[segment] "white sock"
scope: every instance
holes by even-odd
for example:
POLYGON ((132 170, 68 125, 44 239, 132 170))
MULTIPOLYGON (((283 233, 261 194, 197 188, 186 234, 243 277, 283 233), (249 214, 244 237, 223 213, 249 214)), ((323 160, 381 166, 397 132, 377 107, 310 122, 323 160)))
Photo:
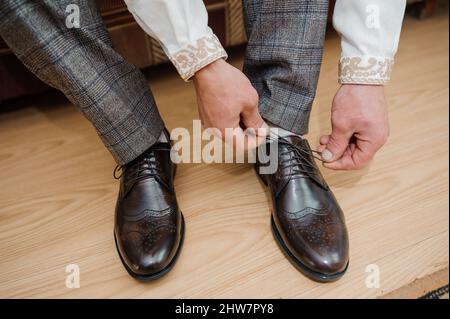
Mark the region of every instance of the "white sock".
POLYGON ((158 139, 158 142, 167 143, 170 141, 168 140, 166 134, 165 136, 165 131, 164 129, 158 139))
POLYGON ((271 133, 271 137, 274 138, 282 137, 283 138, 290 136, 296 136, 302 138, 303 138, 303 136, 290 131, 284 129, 269 122, 268 123, 269 127, 270 125, 271 133), (275 133, 272 129, 276 129, 276 135, 275 133))

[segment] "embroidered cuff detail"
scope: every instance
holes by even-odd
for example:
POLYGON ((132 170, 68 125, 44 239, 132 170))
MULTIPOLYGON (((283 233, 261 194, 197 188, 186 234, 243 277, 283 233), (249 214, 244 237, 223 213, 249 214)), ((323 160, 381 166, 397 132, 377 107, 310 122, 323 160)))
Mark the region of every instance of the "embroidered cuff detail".
POLYGON ((392 58, 384 57, 362 56, 364 57, 341 57, 339 65, 339 83, 344 84, 386 84, 390 79, 391 74, 394 61, 392 58))
POLYGON ((217 37, 213 34, 211 34, 198 39, 193 43, 189 44, 169 58, 176 68, 181 77, 186 81, 189 81, 192 76, 199 70, 209 64, 221 58, 226 59, 228 56, 217 37))

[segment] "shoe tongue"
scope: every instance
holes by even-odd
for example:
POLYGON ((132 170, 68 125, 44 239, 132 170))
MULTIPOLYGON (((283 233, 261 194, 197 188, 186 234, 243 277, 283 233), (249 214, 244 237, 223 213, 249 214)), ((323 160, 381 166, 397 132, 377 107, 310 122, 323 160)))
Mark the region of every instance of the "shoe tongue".
POLYGON ((295 145, 297 145, 301 143, 304 139, 302 137, 295 135, 289 135, 284 137, 283 138, 283 139, 295 145))
MULTIPOLYGON (((318 169, 315 165, 314 157, 311 150, 310 146, 307 140, 299 136, 287 136, 283 139, 294 145, 298 148, 302 149, 301 156, 293 156, 296 158, 291 158, 292 162, 300 166, 304 172, 304 174, 314 179, 315 181, 323 186, 325 183, 318 169)), ((285 156, 292 156, 294 151, 292 150, 291 154, 285 156)), ((285 172, 289 172, 288 168, 285 172)))
POLYGON ((159 142, 152 148, 148 150, 138 158, 129 164, 130 173, 132 177, 131 179, 138 180, 141 178, 148 179, 153 179, 156 181, 162 182, 166 188, 170 184, 164 171, 168 169, 164 164, 166 161, 170 160, 170 155, 165 149, 170 149, 170 144, 164 143, 159 142))

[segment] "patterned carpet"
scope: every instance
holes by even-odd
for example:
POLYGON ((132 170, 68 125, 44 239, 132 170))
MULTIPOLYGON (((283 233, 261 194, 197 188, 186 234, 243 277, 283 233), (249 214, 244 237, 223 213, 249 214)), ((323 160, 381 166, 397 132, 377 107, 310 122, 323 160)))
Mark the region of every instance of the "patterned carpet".
POLYGON ((449 286, 448 284, 435 290, 429 292, 423 296, 418 299, 449 299, 449 286))

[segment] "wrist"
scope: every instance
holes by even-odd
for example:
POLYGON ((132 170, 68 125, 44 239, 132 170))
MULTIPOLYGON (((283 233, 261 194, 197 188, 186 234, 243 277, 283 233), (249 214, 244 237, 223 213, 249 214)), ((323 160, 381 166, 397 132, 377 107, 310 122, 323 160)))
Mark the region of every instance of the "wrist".
POLYGON ((345 83, 341 84, 341 87, 365 87, 378 88, 382 88, 385 86, 381 84, 367 84, 349 83, 345 83))
POLYGON ((376 84, 341 84, 341 89, 345 91, 354 90, 356 90, 363 91, 361 90, 375 92, 379 92, 383 93, 384 91, 384 85, 376 84))
POLYGON ((208 64, 202 68, 195 72, 194 76, 193 77, 194 81, 196 80, 200 80, 204 78, 210 74, 215 72, 222 67, 222 65, 227 63, 221 58, 220 58, 208 64))

